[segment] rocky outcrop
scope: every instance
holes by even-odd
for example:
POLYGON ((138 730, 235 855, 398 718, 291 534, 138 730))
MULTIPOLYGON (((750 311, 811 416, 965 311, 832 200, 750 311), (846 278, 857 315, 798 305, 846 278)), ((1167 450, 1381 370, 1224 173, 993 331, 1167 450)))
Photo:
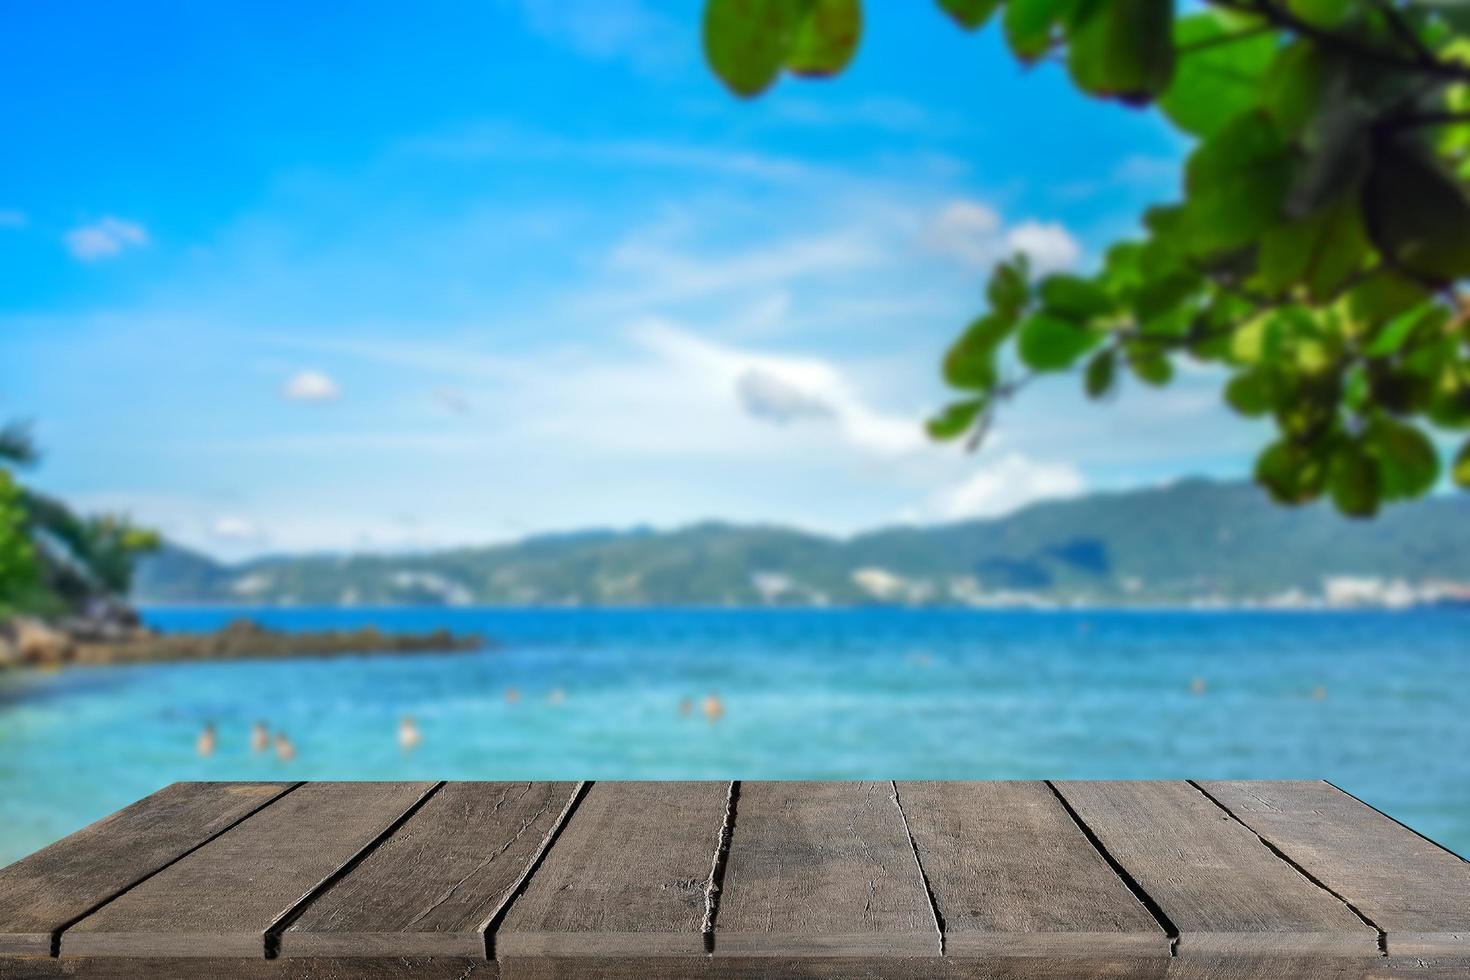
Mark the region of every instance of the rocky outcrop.
POLYGON ((164 661, 195 661, 468 651, 485 647, 479 637, 457 635, 443 629, 419 634, 386 633, 375 627, 298 633, 270 629, 250 619, 238 619, 220 630, 206 633, 158 633, 138 624, 127 627, 114 624, 103 629, 93 625, 65 624, 53 627, 32 619, 16 619, 0 626, 0 668, 76 664, 104 665, 164 661))

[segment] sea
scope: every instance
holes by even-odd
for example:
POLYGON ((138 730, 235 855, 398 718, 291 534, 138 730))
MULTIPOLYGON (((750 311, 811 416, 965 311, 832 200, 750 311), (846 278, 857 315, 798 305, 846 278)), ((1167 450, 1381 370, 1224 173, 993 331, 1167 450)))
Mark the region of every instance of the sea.
POLYGON ((1470 610, 1362 611, 1081 611, 347 608, 154 608, 145 617, 162 630, 211 630, 243 615, 291 632, 366 625, 405 632, 444 628, 483 637, 482 647, 465 653, 95 667, 0 674, 0 865, 15 860, 175 780, 432 779, 1135 779, 1190 778, 1327 779, 1462 855, 1470 852, 1470 610), (290 740, 295 758, 253 750, 249 732, 258 723, 290 740), (201 757, 195 743, 206 724, 216 731, 216 751, 201 757), (422 738, 410 749, 399 743, 405 717, 422 738))

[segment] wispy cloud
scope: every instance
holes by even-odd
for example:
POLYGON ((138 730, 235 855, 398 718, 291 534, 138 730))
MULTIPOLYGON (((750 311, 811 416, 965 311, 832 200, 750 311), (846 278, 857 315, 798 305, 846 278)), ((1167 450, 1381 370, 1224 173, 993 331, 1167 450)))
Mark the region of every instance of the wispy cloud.
POLYGON ((340 386, 333 378, 322 372, 315 370, 303 370, 293 375, 287 380, 282 389, 283 397, 292 401, 317 403, 335 401, 341 396, 340 386))
POLYGON ((948 521, 1002 515, 1039 500, 1076 496, 1084 491, 1086 485, 1081 471, 1070 463, 1041 461, 1017 452, 997 456, 980 456, 975 459, 976 469, 956 483, 934 494, 919 511, 907 515, 918 520, 948 521))
POLYGON ((141 224, 111 216, 106 216, 93 223, 77 227, 67 232, 64 237, 65 244, 74 257, 83 261, 93 261, 113 257, 128 249, 146 245, 149 240, 148 232, 141 224))
POLYGON ((1061 271, 1075 266, 1081 259, 1083 249, 1072 234, 1063 224, 1029 219, 1008 226, 998 211, 987 203, 970 199, 957 199, 947 203, 931 218, 925 232, 925 241, 933 252, 945 255, 967 267, 981 269, 1018 252, 1028 256, 1037 270, 1043 272, 1061 271))

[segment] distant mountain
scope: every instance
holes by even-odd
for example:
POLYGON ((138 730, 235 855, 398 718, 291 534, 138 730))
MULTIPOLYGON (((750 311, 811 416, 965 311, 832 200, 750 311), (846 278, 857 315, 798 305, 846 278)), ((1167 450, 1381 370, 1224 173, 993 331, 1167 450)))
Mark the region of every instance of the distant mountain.
POLYGON ((737 605, 956 604, 1192 604, 1256 602, 1393 604, 1470 597, 1470 496, 1438 497, 1390 508, 1373 521, 1350 521, 1323 504, 1293 510, 1274 504, 1253 484, 1187 480, 1170 486, 1040 503, 1001 518, 935 526, 894 527, 841 539, 776 527, 704 523, 673 530, 600 531, 535 537, 511 544, 409 555, 267 557, 231 566, 172 545, 140 563, 134 595, 141 603, 212 602, 291 604, 737 605))

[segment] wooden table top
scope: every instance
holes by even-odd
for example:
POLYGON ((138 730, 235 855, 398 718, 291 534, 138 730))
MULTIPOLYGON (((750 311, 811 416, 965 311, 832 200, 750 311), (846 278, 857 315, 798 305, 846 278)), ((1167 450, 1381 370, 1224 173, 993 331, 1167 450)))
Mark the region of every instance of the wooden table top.
POLYGON ((450 977, 480 976, 1261 977, 1470 976, 1470 863, 1325 782, 742 782, 176 783, 0 872, 0 978, 71 976, 450 977))

